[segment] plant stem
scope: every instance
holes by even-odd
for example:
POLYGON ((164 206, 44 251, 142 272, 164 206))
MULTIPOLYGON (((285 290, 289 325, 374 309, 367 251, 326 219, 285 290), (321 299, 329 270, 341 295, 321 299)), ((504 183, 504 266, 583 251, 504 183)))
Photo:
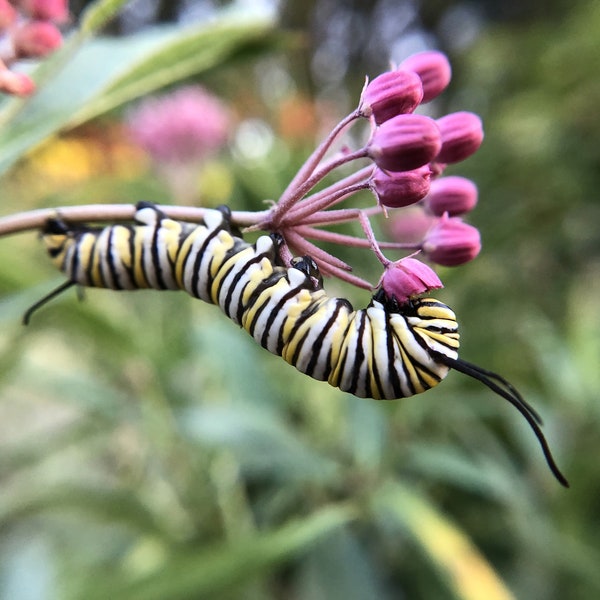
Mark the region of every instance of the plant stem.
MULTIPOLYGON (((15 214, 0 218, 0 236, 42 229, 49 219, 58 217, 70 223, 130 221, 134 218, 135 210, 135 204, 96 204, 92 205, 71 206, 34 210, 15 214)), ((157 207, 170 218, 197 223, 202 222, 206 208, 200 208, 165 205, 161 205, 157 207)), ((257 212, 245 211, 232 211, 232 223, 238 226, 249 226, 257 224, 265 218, 270 211, 257 212)))

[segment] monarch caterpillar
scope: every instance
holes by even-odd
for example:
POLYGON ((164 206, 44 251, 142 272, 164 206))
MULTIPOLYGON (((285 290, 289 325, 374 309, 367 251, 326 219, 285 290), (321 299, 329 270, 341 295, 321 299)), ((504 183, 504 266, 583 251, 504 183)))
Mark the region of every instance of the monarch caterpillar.
POLYGON ((142 202, 136 206, 135 223, 96 227, 69 224, 57 218, 48 220, 41 234, 52 262, 69 277, 65 283, 32 306, 24 315, 25 324, 37 308, 72 285, 127 290, 144 288, 184 290, 194 297, 218 305, 226 315, 250 334, 267 350, 282 357, 301 372, 358 396, 379 399, 397 399, 421 393, 437 385, 452 368, 478 380, 518 409, 535 433, 550 469, 562 485, 569 485, 556 465, 541 429, 541 418, 509 382, 499 375, 458 358, 459 334, 455 313, 448 307, 435 299, 419 297, 402 304, 378 291, 365 309, 355 310, 346 299, 327 297, 317 265, 309 256, 294 259, 290 267, 284 266, 277 250, 283 239, 276 234, 261 236, 251 245, 232 224, 228 207, 207 211, 200 225, 170 219, 153 204, 142 202))

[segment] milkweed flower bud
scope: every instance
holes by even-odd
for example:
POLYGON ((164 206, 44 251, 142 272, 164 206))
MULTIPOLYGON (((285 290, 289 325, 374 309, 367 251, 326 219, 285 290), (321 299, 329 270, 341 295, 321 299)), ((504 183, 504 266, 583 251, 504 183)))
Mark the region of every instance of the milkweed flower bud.
POLYGON ((59 30, 54 24, 43 21, 30 21, 25 23, 14 32, 12 39, 16 58, 23 58, 44 57, 59 47, 62 42, 62 36, 59 30))
POLYGON ((437 156, 441 148, 441 137, 439 128, 434 120, 426 116, 411 114, 404 114, 393 117, 381 124, 375 131, 367 147, 367 153, 380 169, 396 172, 416 169, 428 163, 437 156))
POLYGON ((480 232, 474 227, 465 223, 459 218, 444 215, 427 233, 421 246, 422 250, 431 261, 444 266, 457 266, 468 262, 476 257, 481 249, 480 232))
POLYGON ((441 133, 442 145, 440 152, 436 159, 439 163, 455 163, 464 160, 475 152, 480 146, 483 140, 484 134, 481 120, 479 116, 470 112, 462 111, 449 114, 436 120, 441 133))
POLYGON ((33 18, 43 20, 52 21, 56 23, 64 23, 68 17, 68 0, 22 0, 20 3, 22 10, 33 18))
POLYGON ((422 103, 428 102, 439 95, 447 86, 451 79, 451 66, 446 56, 442 53, 438 51, 424 51, 410 56, 400 64, 400 68, 413 71, 419 76, 422 82, 423 92, 422 103))
POLYGON ((17 14, 15 10, 7 0, 0 0, 0 33, 6 29, 16 20, 17 14))
POLYGON ((371 179, 371 187, 377 196, 380 204, 387 207, 392 208, 406 207, 417 202, 426 196, 430 187, 431 170, 427 164, 417 169, 401 172, 387 172, 380 169, 376 168, 371 179))
POLYGON ((438 289, 444 287, 436 273, 428 266, 422 262, 412 257, 407 257, 387 265, 380 282, 382 288, 388 298, 395 298, 399 304, 404 304, 412 297, 425 293, 433 289, 438 289))
POLYGON ((20 73, 15 73, 5 68, 0 68, 0 92, 22 97, 31 95, 35 89, 35 85, 32 80, 28 75, 20 73))
POLYGON ((385 222, 386 229, 391 240, 396 242, 420 245, 427 231, 437 222, 437 218, 428 213, 419 205, 412 205, 401 212, 392 214, 385 222))
POLYGON ((379 125, 397 115, 407 113, 412 113, 423 99, 423 89, 421 81, 417 74, 407 70, 397 70, 383 73, 367 84, 362 94, 359 109, 361 116, 374 118, 375 122, 379 125))
POLYGON ((452 216, 463 214, 472 210, 477 203, 478 197, 478 193, 477 186, 469 179, 459 176, 448 176, 439 178, 433 181, 430 186, 429 192, 423 201, 423 205, 431 214, 438 216, 442 216, 445 212, 452 216))
POLYGON ((35 84, 29 76, 15 73, 9 70, 10 66, 19 59, 26 58, 43 58, 58 48, 62 43, 62 35, 55 23, 65 21, 68 16, 67 0, 21 0, 10 3, 6 0, 0 0, 0 93, 4 93, 21 96, 31 95, 35 90, 35 84))

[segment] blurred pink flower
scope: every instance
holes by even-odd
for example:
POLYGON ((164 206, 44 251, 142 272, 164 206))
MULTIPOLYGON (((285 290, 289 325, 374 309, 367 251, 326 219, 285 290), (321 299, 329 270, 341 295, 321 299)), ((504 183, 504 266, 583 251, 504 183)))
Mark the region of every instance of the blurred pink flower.
POLYGON ((394 213, 385 222, 386 229, 390 238, 394 241, 402 243, 411 243, 419 246, 425 235, 437 221, 436 217, 429 214, 419 205, 414 205, 402 211, 394 213))
POLYGON ((23 12, 35 19, 46 20, 52 21, 56 23, 62 23, 68 20, 68 0, 22 0, 16 4, 19 4, 23 12))
POLYGON ((35 20, 26 22, 13 30, 12 41, 15 57, 19 59, 28 58, 45 57, 62 45, 62 35, 55 25, 46 21, 39 21, 35 20))
POLYGON ((150 154, 156 162, 187 163, 196 162, 214 153, 226 143, 230 127, 230 113, 219 99, 199 86, 188 86, 160 97, 147 99, 131 112, 128 121, 129 129, 134 140, 150 154))

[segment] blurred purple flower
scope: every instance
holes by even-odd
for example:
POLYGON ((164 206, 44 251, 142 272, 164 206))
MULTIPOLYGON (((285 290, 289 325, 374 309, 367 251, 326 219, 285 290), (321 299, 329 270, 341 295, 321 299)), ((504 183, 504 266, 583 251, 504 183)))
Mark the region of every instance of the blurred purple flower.
POLYGON ((160 97, 147 99, 131 112, 128 125, 133 139, 150 154, 157 163, 192 163, 200 161, 214 153, 224 145, 227 139, 230 127, 230 115, 224 104, 216 97, 199 86, 189 86, 160 97))

